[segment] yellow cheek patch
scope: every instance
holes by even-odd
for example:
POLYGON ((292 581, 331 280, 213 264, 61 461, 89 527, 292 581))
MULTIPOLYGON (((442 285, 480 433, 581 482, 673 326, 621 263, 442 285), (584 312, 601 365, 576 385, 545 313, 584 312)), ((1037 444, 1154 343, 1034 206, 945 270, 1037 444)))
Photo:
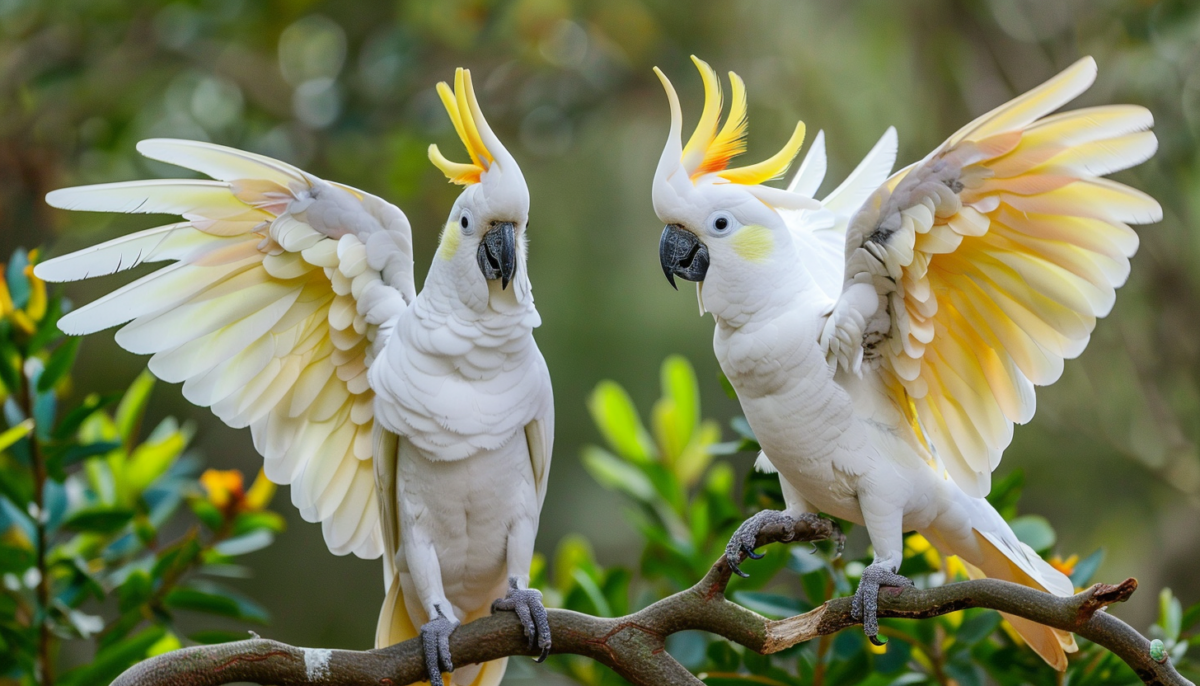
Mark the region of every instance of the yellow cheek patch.
POLYGON ((742 228, 731 237, 731 242, 736 253, 745 260, 755 263, 765 262, 772 255, 774 248, 774 241, 770 229, 760 225, 750 225, 742 228))
POLYGON ((461 239, 461 234, 457 222, 448 222, 443 231, 440 240, 437 256, 444 260, 450 260, 455 254, 461 239))

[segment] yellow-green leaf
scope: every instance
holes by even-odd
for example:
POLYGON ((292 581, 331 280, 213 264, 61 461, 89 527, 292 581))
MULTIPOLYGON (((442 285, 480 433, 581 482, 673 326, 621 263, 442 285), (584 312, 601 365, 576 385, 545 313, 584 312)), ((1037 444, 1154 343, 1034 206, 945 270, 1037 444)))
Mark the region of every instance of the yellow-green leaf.
POLYGON ((169 632, 148 648, 147 653, 147 657, 152 657, 182 648, 182 643, 174 633, 169 632))
POLYGON ((176 431, 153 443, 144 443, 135 448, 125 468, 123 484, 132 495, 140 493, 169 469, 174 460, 180 455, 186 446, 187 440, 182 432, 176 431))
POLYGON ((655 488, 650 478, 637 467, 619 459, 601 448, 594 446, 584 446, 582 460, 585 467, 596 481, 606 488, 621 491, 643 502, 652 503, 656 498, 655 488))
POLYGON ((117 408, 115 423, 122 439, 128 444, 134 437, 134 433, 139 427, 155 383, 155 378, 147 371, 143 371, 134 381, 126 392, 117 408))
POLYGON ((708 420, 703 422, 691 441, 684 449, 674 465, 674 470, 679 479, 689 487, 698 481, 712 462, 713 456, 708 447, 720 442, 721 433, 719 424, 713 420, 708 420))
POLYGON ((30 434, 34 427, 34 421, 30 418, 25 420, 11 427, 0 434, 0 451, 6 450, 18 441, 30 434))
POLYGON ((623 388, 613 381, 606 380, 600 382, 588 399, 588 407, 597 426, 612 449, 624 458, 637 462, 648 462, 655 458, 656 452, 653 442, 643 426, 631 399, 623 388))
POLYGON ((594 555, 590 544, 586 538, 577 534, 570 534, 561 540, 556 550, 553 573, 553 583, 561 591, 566 592, 575 581, 574 576, 576 569, 583 569, 589 572, 594 566, 594 555))

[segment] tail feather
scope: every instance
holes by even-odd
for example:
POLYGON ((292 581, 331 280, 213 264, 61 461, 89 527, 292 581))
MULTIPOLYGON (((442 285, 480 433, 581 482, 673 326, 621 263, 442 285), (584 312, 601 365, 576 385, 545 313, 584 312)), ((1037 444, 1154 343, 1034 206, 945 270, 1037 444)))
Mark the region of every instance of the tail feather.
MULTIPOLYGON (((406 605, 401 582, 398 573, 393 573, 377 625, 375 649, 382 648, 417 637, 421 634, 415 625, 406 605)), ((504 676, 507 665, 507 657, 478 665, 465 665, 452 674, 443 674, 443 681, 449 686, 498 686, 504 676)), ((468 622, 490 613, 490 607, 466 615, 463 622, 468 622)))
MULTIPOLYGON (((1033 550, 1010 535, 1012 540, 976 529, 975 533, 981 555, 977 560, 964 560, 971 578, 988 577, 1012 582, 1060 596, 1073 595, 1074 588, 1069 578, 1041 559, 1033 550)), ((1065 671, 1067 664, 1066 653, 1078 650, 1073 634, 1005 613, 1001 613, 1036 653, 1057 670, 1065 671)))

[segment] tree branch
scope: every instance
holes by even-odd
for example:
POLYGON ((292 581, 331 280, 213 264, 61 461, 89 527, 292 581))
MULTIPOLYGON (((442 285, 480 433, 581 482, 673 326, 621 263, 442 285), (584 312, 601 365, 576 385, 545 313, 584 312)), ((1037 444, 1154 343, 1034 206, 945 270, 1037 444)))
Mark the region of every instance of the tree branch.
MULTIPOLYGON (((665 652, 665 642, 668 635, 687 630, 709 631, 765 655, 860 623, 851 616, 851 598, 837 598, 803 615, 773 622, 724 598, 731 571, 723 556, 695 586, 621 618, 599 618, 565 610, 549 609, 554 654, 580 654, 604 664, 637 686, 694 685, 703 683, 665 652)), ((378 650, 358 651, 297 648, 267 639, 255 639, 234 643, 186 648, 152 658, 130 668, 112 686, 216 686, 241 681, 282 686, 402 686, 426 679, 423 651, 419 638, 378 650)), ((1128 599, 1138 585, 1132 578, 1116 586, 1099 584, 1071 597, 1062 598, 1004 581, 984 579, 951 584, 933 589, 885 589, 879 596, 879 617, 929 618, 972 607, 992 608, 1077 634, 1114 652, 1148 685, 1193 686, 1167 661, 1160 663, 1150 658, 1150 640, 1104 610, 1107 605, 1128 599)), ((517 655, 534 656, 540 652, 530 646, 514 613, 500 613, 460 626, 449 638, 455 664, 464 665, 517 655)), ((767 526, 759 533, 759 545, 781 540, 812 541, 841 536, 834 523, 814 517, 797 521, 790 530, 767 526)))

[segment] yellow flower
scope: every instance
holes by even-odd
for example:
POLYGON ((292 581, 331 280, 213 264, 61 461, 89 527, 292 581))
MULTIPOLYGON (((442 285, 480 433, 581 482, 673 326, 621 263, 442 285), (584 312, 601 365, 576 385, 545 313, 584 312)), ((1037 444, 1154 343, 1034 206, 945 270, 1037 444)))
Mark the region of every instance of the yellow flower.
POLYGON ((919 534, 912 534, 905 539, 905 547, 910 557, 916 557, 923 556, 928 564, 935 569, 942 569, 941 559, 937 551, 927 539, 919 534))
POLYGON ((46 283, 35 275, 33 269, 33 262, 36 258, 36 250, 30 253, 31 263, 25 268, 24 272, 31 285, 31 291, 29 300, 24 309, 29 318, 36 322, 40 321, 44 318, 47 308, 47 294, 46 283))
POLYGON ((256 511, 265 509, 270 502, 274 495, 276 490, 276 485, 266 477, 264 471, 261 469, 250 488, 246 493, 244 500, 245 509, 249 511, 256 511))
POLYGON ((244 500, 243 479, 242 473, 237 470, 222 470, 208 469, 201 475, 200 482, 207 492, 209 501, 219 508, 225 508, 231 505, 237 506, 244 500))
POLYGON ((1065 575, 1070 576, 1073 572, 1079 560, 1078 555, 1072 555, 1064 561, 1060 556, 1055 555, 1047 562, 1053 567, 1065 575))
MULTIPOLYGON (((0 277, 0 316, 6 316, 10 314, 14 311, 14 305, 6 281, 0 277)), ((5 267, 4 263, 0 263, 0 276, 4 272, 5 267)))

